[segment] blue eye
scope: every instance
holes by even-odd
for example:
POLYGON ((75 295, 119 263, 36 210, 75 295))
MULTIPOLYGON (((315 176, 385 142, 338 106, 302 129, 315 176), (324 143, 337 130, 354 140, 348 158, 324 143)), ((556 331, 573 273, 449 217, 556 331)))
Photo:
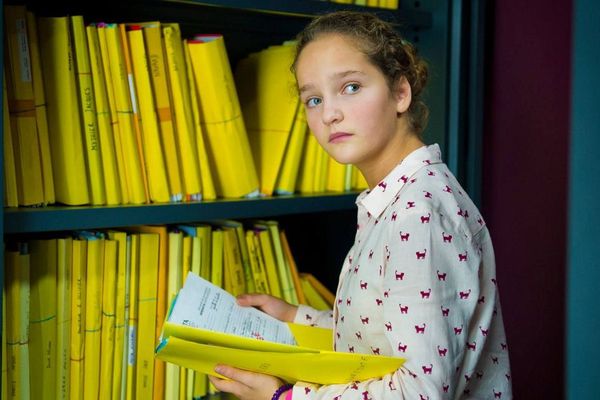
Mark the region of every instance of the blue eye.
POLYGON ((321 102, 322 101, 321 99, 316 97, 311 97, 313 98, 309 98, 306 102, 306 106, 310 108, 318 106, 321 102))
POLYGON ((356 83, 351 83, 345 86, 344 85, 343 92, 345 93, 352 94, 358 92, 360 89, 360 85, 356 83))

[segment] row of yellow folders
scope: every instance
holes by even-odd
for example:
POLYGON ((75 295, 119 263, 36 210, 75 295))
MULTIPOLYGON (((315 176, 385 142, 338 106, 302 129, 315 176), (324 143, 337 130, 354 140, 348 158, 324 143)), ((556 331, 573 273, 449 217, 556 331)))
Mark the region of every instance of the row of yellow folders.
POLYGON ((331 0, 331 2, 347 4, 351 4, 364 6, 371 7, 375 7, 391 9, 398 9, 398 0, 331 0))
POLYGON ((154 354, 169 302, 182 286, 187 273, 191 271, 235 294, 246 292, 263 292, 280 296, 292 303, 305 303, 320 309, 331 309, 334 296, 311 275, 298 272, 284 233, 276 221, 255 221, 245 225, 236 221, 225 220, 181 226, 143 226, 120 230, 78 232, 71 236, 60 235, 6 244, 2 332, 2 399, 81 399, 85 398, 116 399, 196 399, 210 392, 206 376, 155 359, 154 354))
POLYGON ((96 205, 200 200, 221 197, 236 198, 279 193, 337 191, 365 188, 366 184, 356 169, 334 163, 318 146, 310 134, 294 88, 294 78, 289 69, 295 48, 293 42, 271 47, 240 62, 234 78, 222 35, 199 35, 183 40, 177 23, 85 23, 82 16, 37 18, 23 6, 5 6, 5 25, 7 44, 5 55, 4 138, 6 206, 25 206, 58 203, 69 205, 96 205))

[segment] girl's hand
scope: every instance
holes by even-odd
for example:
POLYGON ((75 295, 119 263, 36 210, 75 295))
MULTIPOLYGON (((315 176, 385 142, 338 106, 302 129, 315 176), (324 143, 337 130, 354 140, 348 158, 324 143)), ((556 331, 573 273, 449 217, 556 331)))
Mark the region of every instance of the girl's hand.
POLYGON ((258 308, 264 312, 284 322, 293 322, 297 312, 298 307, 278 298, 265 294, 244 294, 238 296, 237 299, 238 304, 242 306, 253 306, 258 308))
POLYGON ((222 365, 217 365, 214 371, 232 380, 220 379, 213 376, 208 376, 211 383, 220 391, 231 393, 241 400, 270 400, 275 392, 284 382, 278 378, 268 375, 261 374, 239 369, 230 366, 222 365))

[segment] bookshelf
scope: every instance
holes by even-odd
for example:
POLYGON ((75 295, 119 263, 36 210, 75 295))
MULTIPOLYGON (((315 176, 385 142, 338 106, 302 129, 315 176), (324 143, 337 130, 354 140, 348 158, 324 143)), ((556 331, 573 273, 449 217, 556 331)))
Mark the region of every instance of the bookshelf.
MULTIPOLYGON (((26 4, 39 16, 83 15, 86 21, 109 21, 130 22, 154 20, 179 22, 184 38, 200 32, 218 32, 223 34, 232 66, 248 54, 292 38, 313 16, 334 10, 349 9, 370 11, 395 24, 408 40, 413 41, 430 64, 432 72, 427 97, 431 115, 425 141, 439 143, 450 166, 456 165, 455 172, 460 179, 465 176, 458 161, 466 147, 467 128, 475 130, 475 139, 481 135, 476 127, 464 126, 465 116, 470 110, 463 99, 468 88, 462 84, 472 68, 481 68, 481 63, 467 63, 470 48, 479 44, 476 40, 466 41, 469 31, 459 26, 471 13, 463 2, 442 2, 438 0, 400 1, 400 10, 387 10, 313 0, 175 0, 89 1, 59 0, 53 2, 32 0, 9 2, 26 4)), ((221 219, 277 218, 286 230, 294 254, 300 268, 312 273, 334 290, 342 260, 355 237, 355 200, 357 193, 328 194, 297 195, 255 199, 221 199, 212 201, 164 204, 66 207, 57 205, 40 208, 5 208, 0 215, 0 229, 4 237, 24 237, 71 230, 114 228, 147 224, 173 224, 221 219)), ((0 256, 0 280, 3 284, 4 260, 0 256)), ((476 170, 478 166, 469 164, 467 170, 476 170)), ((480 103, 473 99, 473 107, 480 103)))

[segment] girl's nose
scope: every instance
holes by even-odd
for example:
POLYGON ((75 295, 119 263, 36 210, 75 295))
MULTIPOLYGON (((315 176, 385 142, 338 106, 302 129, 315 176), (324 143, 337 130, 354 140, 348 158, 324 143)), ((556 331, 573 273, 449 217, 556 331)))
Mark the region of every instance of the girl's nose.
POLYGON ((341 122, 343 119, 343 114, 339 108, 334 104, 330 104, 329 106, 325 106, 323 109, 322 119, 324 124, 329 126, 330 125, 341 122))

